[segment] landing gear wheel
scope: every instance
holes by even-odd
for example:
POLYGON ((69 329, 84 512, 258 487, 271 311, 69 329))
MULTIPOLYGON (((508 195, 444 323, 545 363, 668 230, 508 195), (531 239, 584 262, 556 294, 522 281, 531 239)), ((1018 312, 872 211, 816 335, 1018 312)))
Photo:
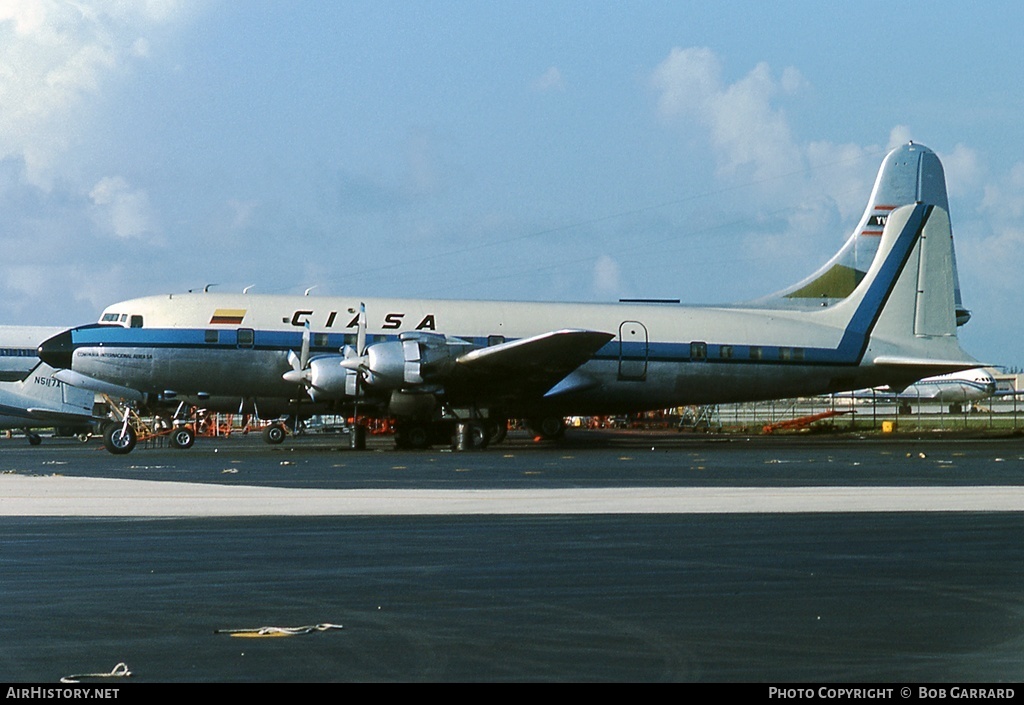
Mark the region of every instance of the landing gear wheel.
POLYGON ((498 444, 504 441, 508 433, 508 420, 504 418, 493 418, 487 421, 487 427, 489 434, 489 444, 498 444))
POLYGON ((29 433, 27 437, 29 444, 33 446, 37 446, 41 444, 42 439, 39 435, 34 433, 29 433))
POLYGON ((103 439, 105 448, 112 454, 119 455, 130 453, 134 448, 137 442, 137 435, 135 429, 131 426, 123 427, 122 424, 111 424, 104 430, 103 439))
POLYGON ((473 421, 471 425, 470 433, 472 434, 472 447, 483 450, 488 446, 494 434, 493 428, 487 423, 479 421, 473 421))
POLYGON ((279 424, 275 424, 265 428, 263 431, 263 439, 267 444, 276 445, 282 443, 284 440, 286 435, 286 431, 283 425, 279 424))
POLYGON ((530 420, 530 428, 538 435, 547 440, 553 440, 563 438, 566 427, 564 419, 560 417, 543 417, 530 420))
POLYGON ((431 431, 429 425, 418 423, 402 424, 398 429, 396 435, 396 446, 400 448, 406 448, 418 450, 425 450, 430 448, 432 444, 431 431))
POLYGON ((490 435, 483 422, 476 420, 471 421, 459 421, 454 424, 451 436, 451 449, 457 451, 481 450, 487 447, 490 440, 490 435))
POLYGON ((174 429, 170 435, 170 443, 172 447, 180 449, 187 449, 192 447, 195 441, 195 434, 188 426, 183 426, 174 429))

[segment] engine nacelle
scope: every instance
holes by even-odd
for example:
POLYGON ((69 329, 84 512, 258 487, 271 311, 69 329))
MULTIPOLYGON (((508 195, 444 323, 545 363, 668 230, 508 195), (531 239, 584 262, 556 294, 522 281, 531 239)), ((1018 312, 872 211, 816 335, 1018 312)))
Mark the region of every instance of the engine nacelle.
MULTIPOLYGON (((473 346, 462 340, 431 333, 404 333, 399 340, 379 343, 369 346, 361 358, 335 354, 319 355, 309 360, 304 371, 295 370, 285 373, 285 379, 305 384, 313 401, 339 400, 356 397, 359 386, 357 382, 360 375, 368 389, 379 392, 406 391, 421 394, 438 391, 460 355, 473 346)), ((423 402, 416 401, 417 411, 423 402)))
POLYGON ((373 344, 366 349, 365 380, 368 385, 376 389, 421 390, 441 384, 454 366, 456 358, 466 351, 469 345, 463 341, 449 339, 442 335, 419 333, 401 334, 400 340, 373 344))
POLYGON ((314 401, 336 400, 356 396, 356 372, 342 367, 341 362, 345 359, 340 355, 323 355, 311 359, 308 364, 309 394, 314 401))

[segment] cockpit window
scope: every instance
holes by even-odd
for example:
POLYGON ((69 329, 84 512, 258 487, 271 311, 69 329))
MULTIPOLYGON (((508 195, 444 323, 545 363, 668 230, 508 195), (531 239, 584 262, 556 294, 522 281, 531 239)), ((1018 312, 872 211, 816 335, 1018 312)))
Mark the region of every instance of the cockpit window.
POLYGON ((108 323, 114 323, 118 322, 119 318, 119 314, 115 313, 104 313, 101 318, 101 322, 108 323))
POLYGON ((130 328, 143 328, 143 317, 140 315, 132 315, 130 321, 130 328))

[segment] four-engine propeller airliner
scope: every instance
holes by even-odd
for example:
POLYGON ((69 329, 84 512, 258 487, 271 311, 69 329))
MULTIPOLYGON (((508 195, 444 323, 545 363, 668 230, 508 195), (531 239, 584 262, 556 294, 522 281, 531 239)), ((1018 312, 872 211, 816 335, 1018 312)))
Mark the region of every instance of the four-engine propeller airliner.
MULTIPOLYGON (((525 418, 543 435, 559 435, 563 416, 618 414, 678 406, 814 395, 888 384, 900 388, 924 377, 980 366, 959 345, 956 328, 970 316, 961 306, 943 170, 935 152, 913 142, 891 151, 882 163, 866 210, 852 236, 825 266, 798 285, 755 303, 720 306, 688 306, 663 302, 603 304, 438 300, 197 293, 151 296, 111 305, 97 323, 65 331, 39 346, 42 360, 83 377, 137 390, 155 398, 226 396, 258 408, 262 400, 296 400, 369 416, 395 417, 399 446, 425 447, 454 427, 461 438, 487 438, 506 417, 525 418)), ((127 423, 108 432, 108 449, 128 453, 136 441, 127 423)))

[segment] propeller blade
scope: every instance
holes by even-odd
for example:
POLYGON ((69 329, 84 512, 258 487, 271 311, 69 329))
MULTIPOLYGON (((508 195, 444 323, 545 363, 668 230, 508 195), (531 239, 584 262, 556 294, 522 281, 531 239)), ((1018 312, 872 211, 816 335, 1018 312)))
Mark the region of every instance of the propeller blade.
POLYGON ((367 329, 367 324, 365 303, 361 303, 360 306, 358 319, 357 340, 356 352, 360 356, 364 355, 366 347, 367 329))
POLYGON ((347 357, 339 363, 341 367, 350 370, 359 371, 368 361, 368 356, 363 355, 361 356, 357 356, 347 357))
POLYGON ((289 383, 302 384, 306 386, 310 386, 310 372, 309 368, 310 346, 310 328, 307 320, 302 336, 301 350, 299 355, 290 349, 287 354, 287 359, 292 369, 283 373, 282 378, 289 383))
POLYGON ((300 360, 300 368, 304 370, 307 368, 310 354, 310 339, 311 335, 308 320, 305 323, 302 338, 302 342, 300 360))

